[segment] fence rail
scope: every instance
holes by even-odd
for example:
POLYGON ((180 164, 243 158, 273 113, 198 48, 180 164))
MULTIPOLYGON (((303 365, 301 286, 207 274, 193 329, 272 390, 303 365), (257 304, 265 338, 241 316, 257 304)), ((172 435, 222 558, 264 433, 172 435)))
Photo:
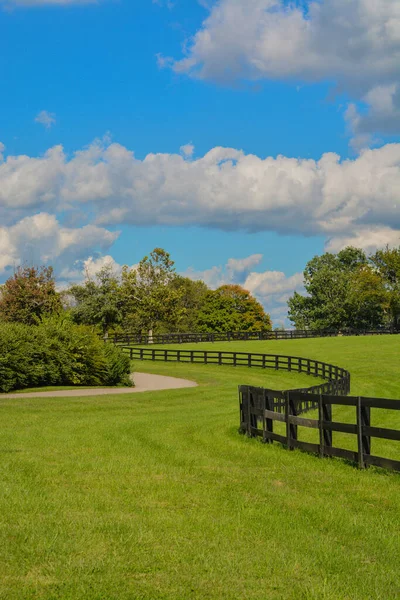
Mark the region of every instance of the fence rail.
POLYGON ((304 339, 345 336, 385 335, 394 334, 399 334, 400 332, 392 329, 366 330, 357 330, 347 329, 342 331, 334 330, 308 331, 309 330, 292 330, 243 332, 199 333, 180 333, 158 334, 151 336, 128 332, 117 334, 110 336, 109 340, 115 344, 123 345, 172 344, 231 341, 252 341, 275 340, 304 339))
POLYGON ((155 348, 120 346, 134 360, 226 365, 237 367, 241 366, 297 372, 325 379, 324 383, 309 387, 294 390, 280 391, 243 385, 239 386, 240 418, 240 431, 252 437, 261 437, 265 443, 279 442, 291 449, 297 448, 324 456, 343 458, 358 463, 361 469, 373 465, 400 472, 400 461, 371 455, 371 438, 377 438, 400 441, 400 431, 371 426, 371 408, 400 410, 400 401, 384 399, 357 397, 349 397, 350 389, 350 373, 342 368, 316 360, 300 357, 282 355, 206 350, 155 348), (333 422, 332 417, 332 405, 350 406, 356 409, 356 424, 333 422), (339 432, 357 435, 357 452, 332 446, 332 432, 339 432), (319 429, 319 444, 298 440, 298 427, 319 429), (274 422, 285 422, 287 434, 283 435, 274 431, 274 422), (301 416, 311 410, 318 410, 318 419, 305 418, 301 416))
POLYGON ((303 402, 304 411, 315 407, 310 398, 309 394, 318 394, 347 395, 350 390, 350 373, 344 369, 327 363, 301 357, 269 354, 245 353, 240 352, 189 350, 184 349, 142 348, 126 347, 122 346, 122 351, 129 353, 131 360, 193 363, 223 365, 238 367, 241 366, 266 369, 283 370, 297 372, 324 379, 326 382, 307 388, 302 388, 296 391, 301 392, 305 395, 303 402))
POLYGON ((376 398, 354 397, 339 397, 335 395, 317 394, 313 393, 308 397, 309 407, 304 406, 306 394, 295 390, 283 392, 248 386, 239 386, 240 416, 240 431, 252 437, 261 437, 264 443, 280 442, 290 449, 298 448, 305 451, 325 456, 342 458, 357 463, 360 468, 365 468, 371 465, 393 470, 400 471, 400 461, 371 455, 371 438, 400 441, 400 431, 396 430, 371 426, 371 408, 400 411, 400 401, 376 398), (332 405, 350 406, 355 408, 356 418, 355 424, 332 421, 332 405), (357 436, 357 452, 333 446, 333 431, 357 436), (298 427, 319 429, 319 444, 298 440, 298 427), (298 416, 313 408, 318 409, 318 419, 311 419, 298 416), (286 431, 285 435, 274 432, 274 422, 282 422, 286 424, 286 431))

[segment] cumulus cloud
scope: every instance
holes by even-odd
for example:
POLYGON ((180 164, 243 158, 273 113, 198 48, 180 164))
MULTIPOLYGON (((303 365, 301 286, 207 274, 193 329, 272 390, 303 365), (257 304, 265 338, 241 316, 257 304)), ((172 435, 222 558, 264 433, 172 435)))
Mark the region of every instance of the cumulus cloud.
POLYGON ((210 6, 210 13, 192 39, 185 46, 185 56, 179 60, 160 56, 159 65, 172 67, 176 72, 221 82, 268 79, 316 82, 323 81, 335 82, 341 91, 345 90, 358 100, 371 104, 371 114, 359 124, 364 130, 394 133, 399 130, 398 111, 400 104, 397 99, 394 111, 376 112, 376 95, 380 87, 390 90, 400 81, 400 3, 396 0, 325 0, 308 2, 306 6, 297 2, 289 3, 283 0, 220 0, 210 6))
POLYGON ((258 254, 240 259, 230 258, 225 265, 219 265, 203 271, 197 271, 189 268, 183 275, 196 280, 203 280, 212 290, 225 284, 239 284, 250 292, 261 302, 276 324, 287 323, 287 301, 294 291, 303 292, 303 274, 299 273, 289 276, 279 271, 253 271, 254 267, 260 264, 263 255, 258 254))
POLYGON ((46 129, 50 129, 52 126, 56 124, 56 118, 54 113, 51 113, 45 110, 39 112, 37 116, 35 118, 35 122, 43 125, 46 129))
POLYGON ((337 252, 348 246, 363 248, 367 253, 371 253, 388 245, 392 247, 396 247, 400 246, 400 231, 387 227, 361 227, 347 235, 339 235, 333 238, 327 240, 325 249, 330 252, 337 252))
POLYGON ((280 79, 290 77, 313 81, 335 79, 349 86, 370 87, 371 83, 399 78, 400 70, 400 7, 397 0, 381 0, 377 2, 369 0, 324 0, 320 2, 309 2, 307 11, 296 3, 289 3, 278 0, 221 0, 214 4, 209 15, 189 45, 186 57, 173 63, 176 71, 195 73, 204 78, 218 79, 243 77, 255 79, 268 78, 280 79))
POLYGON ((364 151, 357 159, 341 161, 339 155, 328 153, 316 160, 280 156, 263 158, 234 149, 217 147, 197 159, 188 161, 179 154, 150 154, 141 161, 128 149, 118 144, 97 142, 68 158, 58 145, 40 157, 6 157, 0 165, 0 217, 10 223, 33 211, 55 212, 61 210, 67 216, 78 209, 102 226, 128 224, 141 226, 158 225, 204 226, 226 230, 265 231, 334 237, 351 235, 356 229, 376 227, 400 230, 399 190, 400 186, 400 144, 388 144, 380 148, 364 151))
POLYGON ((26 217, 10 227, 0 227, 0 273, 4 273, 7 268, 15 267, 21 264, 52 264, 60 271, 67 265, 71 264, 80 259, 84 259, 94 250, 102 251, 110 247, 120 234, 92 225, 88 225, 74 229, 63 227, 57 220, 55 216, 47 213, 40 213, 33 216, 26 217))

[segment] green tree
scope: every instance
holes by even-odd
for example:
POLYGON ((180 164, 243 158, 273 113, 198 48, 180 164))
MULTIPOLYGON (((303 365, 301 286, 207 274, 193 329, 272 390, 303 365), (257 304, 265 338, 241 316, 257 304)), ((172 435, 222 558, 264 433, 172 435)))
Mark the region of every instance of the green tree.
POLYGON ((94 278, 87 276, 85 282, 81 285, 74 285, 69 288, 69 293, 73 300, 73 306, 71 310, 71 315, 74 322, 79 324, 94 325, 100 327, 106 337, 110 328, 115 326, 122 322, 124 314, 120 288, 120 282, 118 278, 114 273, 111 265, 106 265, 96 274, 94 278))
POLYGON ((196 331, 197 323, 197 315, 203 304, 208 290, 207 286, 202 280, 197 281, 177 275, 170 284, 172 288, 178 292, 177 309, 174 314, 175 320, 165 323, 165 327, 166 331, 192 332, 196 331))
POLYGON ((371 261, 382 277, 387 294, 387 320, 388 324, 396 329, 400 329, 400 247, 391 249, 387 245, 386 248, 378 251, 371 257, 371 261))
POLYGON ((303 296, 295 292, 288 302, 289 312, 289 317, 298 329, 308 328, 313 329, 338 329, 355 326, 348 299, 353 275, 367 264, 367 257, 361 249, 348 247, 337 254, 326 253, 321 256, 316 256, 308 262, 304 271, 304 287, 308 296, 303 296))
POLYGON ((358 329, 375 329, 381 325, 384 321, 388 306, 388 294, 385 288, 384 281, 380 273, 370 265, 364 265, 355 270, 351 275, 346 305, 347 311, 351 317, 351 327, 358 329))
POLYGON ((155 248, 149 255, 144 257, 135 269, 123 268, 121 294, 125 312, 125 325, 138 331, 144 331, 151 337, 156 329, 166 323, 179 322, 179 313, 181 309, 179 304, 182 293, 180 289, 173 284, 177 277, 173 263, 168 252, 160 248, 155 248))
POLYGON ((9 278, 1 288, 0 295, 0 318, 6 321, 24 323, 30 325, 35 325, 41 322, 43 317, 60 313, 62 309, 60 297, 55 288, 55 281, 52 267, 43 267, 19 267, 15 272, 13 276, 9 278))
POLYGON ((271 330, 271 321, 269 315, 266 314, 262 306, 249 292, 238 285, 224 285, 214 291, 210 290, 206 294, 203 304, 198 314, 197 321, 197 330, 207 332, 251 331, 266 331, 271 330))

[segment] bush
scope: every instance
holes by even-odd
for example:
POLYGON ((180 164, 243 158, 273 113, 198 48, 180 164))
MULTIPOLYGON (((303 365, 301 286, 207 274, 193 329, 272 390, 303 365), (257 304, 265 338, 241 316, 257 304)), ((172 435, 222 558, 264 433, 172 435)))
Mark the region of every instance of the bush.
POLYGON ((0 323, 0 391, 7 392, 12 390, 44 385, 86 385, 90 386, 113 385, 132 385, 129 375, 130 371, 130 360, 120 349, 107 345, 88 327, 74 324, 65 319, 50 318, 37 326, 29 326, 16 323, 0 323))

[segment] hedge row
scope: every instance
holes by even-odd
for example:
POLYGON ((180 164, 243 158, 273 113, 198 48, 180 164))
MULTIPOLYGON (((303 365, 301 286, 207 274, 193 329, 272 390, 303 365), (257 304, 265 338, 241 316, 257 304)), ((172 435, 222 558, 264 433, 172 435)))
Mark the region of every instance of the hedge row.
POLYGON ((28 387, 65 385, 98 386, 132 385, 129 375, 131 370, 129 357, 111 344, 104 344, 90 328, 72 323, 66 320, 50 319, 37 326, 29 326, 17 323, 0 323, 0 392, 7 392, 28 387))

